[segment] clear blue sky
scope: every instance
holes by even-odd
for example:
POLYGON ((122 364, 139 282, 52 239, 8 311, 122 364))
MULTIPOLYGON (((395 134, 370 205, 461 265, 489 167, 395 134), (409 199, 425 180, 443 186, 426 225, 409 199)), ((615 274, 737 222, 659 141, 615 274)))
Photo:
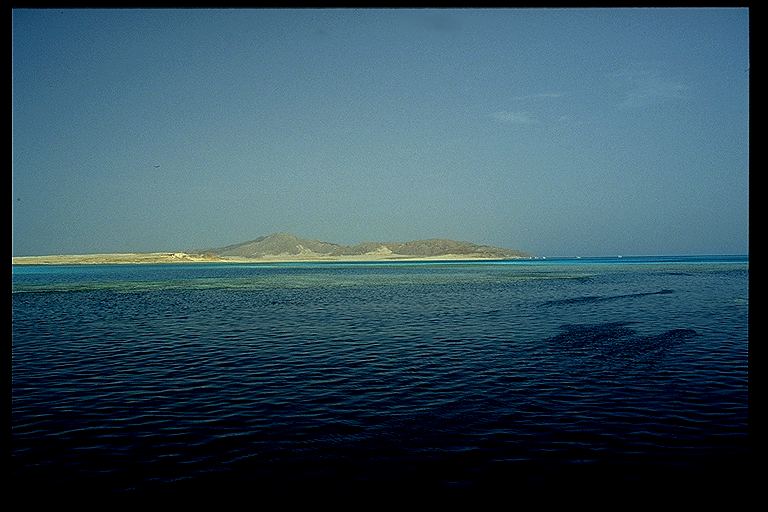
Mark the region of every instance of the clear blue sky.
POLYGON ((745 254, 748 250, 748 205, 749 11, 745 9, 660 9, 310 10, 14 10, 12 16, 12 219, 13 255, 176 250, 223 246, 278 231, 339 243, 447 238, 504 246, 543 255, 745 254))

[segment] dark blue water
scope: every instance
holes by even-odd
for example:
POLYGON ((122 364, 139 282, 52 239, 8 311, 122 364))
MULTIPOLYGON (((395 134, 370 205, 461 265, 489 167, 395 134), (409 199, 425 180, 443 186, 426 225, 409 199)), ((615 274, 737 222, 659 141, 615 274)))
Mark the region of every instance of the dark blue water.
POLYGON ((558 260, 491 263, 54 266, 14 267, 12 305, 12 468, 17 487, 37 491, 106 492, 128 495, 220 489, 266 493, 297 489, 348 490, 415 489, 436 491, 521 489, 568 481, 590 486, 597 477, 608 485, 674 481, 690 476, 697 482, 741 479, 750 449, 748 431, 748 262, 746 256, 558 260))

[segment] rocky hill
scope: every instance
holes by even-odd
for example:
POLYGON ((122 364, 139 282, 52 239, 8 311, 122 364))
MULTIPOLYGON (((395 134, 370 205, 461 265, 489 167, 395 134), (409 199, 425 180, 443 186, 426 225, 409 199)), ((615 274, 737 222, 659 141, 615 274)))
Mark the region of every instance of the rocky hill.
POLYGON ((402 257, 424 257, 463 256, 475 258, 504 259, 524 258, 531 256, 521 251, 446 239, 433 239, 404 242, 367 242, 354 245, 344 245, 309 239, 303 239, 288 233, 275 233, 249 241, 206 251, 217 256, 227 258, 259 258, 285 256, 298 258, 360 256, 378 256, 386 259, 402 257))
POLYGON ((315 240, 303 239, 288 233, 275 233, 246 242, 219 248, 188 252, 134 253, 115 253, 72 255, 26 256, 12 258, 12 265, 83 264, 129 264, 246 262, 337 261, 365 261, 431 259, 441 260, 510 259, 527 258, 531 256, 521 251, 444 239, 434 239, 405 242, 368 242, 352 245, 343 245, 315 240))

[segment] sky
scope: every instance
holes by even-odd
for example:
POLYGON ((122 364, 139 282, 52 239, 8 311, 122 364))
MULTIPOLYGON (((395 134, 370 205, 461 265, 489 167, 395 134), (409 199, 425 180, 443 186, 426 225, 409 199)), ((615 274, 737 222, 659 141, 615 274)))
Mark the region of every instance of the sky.
POLYGON ((111 252, 187 251, 239 243, 278 231, 338 243, 446 238, 518 249, 541 256, 748 254, 749 10, 744 8, 570 9, 115 9, 13 9, 12 14, 12 251, 14 256, 111 252))

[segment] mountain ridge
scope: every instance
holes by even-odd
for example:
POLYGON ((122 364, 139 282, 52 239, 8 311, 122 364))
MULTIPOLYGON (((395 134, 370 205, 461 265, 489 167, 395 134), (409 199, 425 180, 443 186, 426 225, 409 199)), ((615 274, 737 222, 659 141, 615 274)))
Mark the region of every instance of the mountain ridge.
POLYGON ((338 244, 319 240, 301 238, 288 232, 278 232, 251 240, 218 248, 208 249, 202 252, 220 257, 231 257, 255 259, 259 258, 285 256, 298 257, 304 256, 309 257, 379 256, 391 258, 406 257, 424 257, 459 256, 505 259, 526 258, 532 256, 523 251, 448 239, 435 238, 402 242, 365 242, 349 245, 338 244))

